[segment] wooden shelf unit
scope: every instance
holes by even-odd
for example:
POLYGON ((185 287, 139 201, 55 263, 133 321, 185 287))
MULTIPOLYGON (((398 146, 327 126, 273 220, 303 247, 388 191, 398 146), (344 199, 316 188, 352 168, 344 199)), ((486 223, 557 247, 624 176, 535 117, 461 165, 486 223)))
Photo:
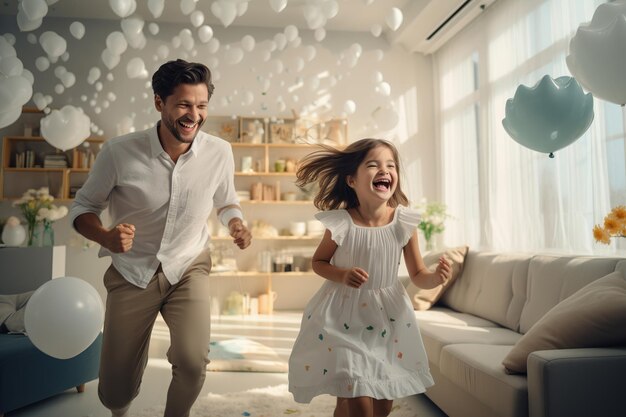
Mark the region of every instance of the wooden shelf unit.
POLYGON ((88 146, 80 146, 64 152, 50 145, 43 137, 25 136, 5 136, 2 142, 2 158, 0 190, 0 199, 7 200, 20 198, 27 189, 32 188, 49 187, 51 195, 60 200, 71 200, 70 189, 72 184, 81 183, 85 180, 90 168, 77 164, 83 149, 88 147, 96 156, 103 138, 89 138, 83 143, 88 146), (67 167, 43 168, 45 155, 60 155, 64 155, 67 162, 67 167), (17 155, 32 150, 33 160, 28 162, 34 166, 27 167, 16 167, 17 155))

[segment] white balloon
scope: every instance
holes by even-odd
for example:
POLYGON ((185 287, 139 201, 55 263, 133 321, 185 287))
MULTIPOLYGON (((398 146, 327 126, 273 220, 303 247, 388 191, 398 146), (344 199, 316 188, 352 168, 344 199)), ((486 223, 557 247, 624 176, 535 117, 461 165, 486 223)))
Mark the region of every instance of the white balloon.
POLYGON ((190 20, 193 26, 195 27, 199 27, 204 23, 205 17, 203 12, 199 10, 196 10, 191 13, 190 20))
POLYGON ((241 16, 245 14, 248 8, 248 4, 247 0, 245 0, 236 4, 237 16, 241 16))
POLYGON ((148 8, 151 13, 155 19, 159 18, 161 15, 164 9, 164 0, 148 0, 148 8))
POLYGON ((242 38, 241 43, 242 46, 245 51, 250 52, 255 49, 255 38, 250 35, 246 35, 242 38))
POLYGON ((198 37, 202 43, 207 43, 213 36, 213 31, 211 27, 207 25, 202 25, 198 30, 198 37))
POLYGON ((15 56, 8 57, 0 57, 0 76, 9 77, 18 76, 22 74, 24 68, 22 63, 20 59, 15 56))
POLYGON ((580 25, 575 36, 571 39, 569 55, 565 59, 571 73, 579 83, 596 97, 620 105, 626 105, 626 83, 624 79, 624 68, 626 68, 626 0, 600 4, 596 10, 590 23, 580 25))
POLYGON ((148 77, 148 72, 142 59, 138 57, 134 57, 128 62, 127 67, 127 75, 129 79, 138 78, 143 79, 148 77))
POLYGON ((298 30, 296 26, 292 25, 285 26, 284 33, 287 41, 290 42, 294 40, 298 35, 298 30))
POLYGON ((110 70, 114 68, 119 64, 120 60, 120 55, 115 54, 111 52, 108 48, 105 48, 101 54, 101 58, 106 67, 110 70))
POLYGON ((56 84, 54 88, 54 90, 57 95, 61 95, 65 91, 65 87, 61 84, 56 84))
POLYGON ((75 83, 76 79, 74 74, 70 72, 67 72, 60 77, 62 83, 65 88, 69 88, 73 86, 75 83))
POLYGON ((386 22, 389 27, 392 31, 396 31, 399 28, 403 21, 403 14, 401 10, 395 7, 393 7, 388 13, 386 17, 386 22))
POLYGON ((216 53, 219 49, 220 47, 220 43, 218 39, 216 38, 211 38, 207 44, 208 48, 208 52, 212 54, 216 53))
POLYGON ((317 28, 314 33, 314 37, 316 41, 320 42, 324 40, 326 36, 326 32, 324 28, 317 28))
POLYGON ((382 27, 380 24, 376 23, 371 26, 370 31, 374 37, 378 37, 381 35, 382 31, 382 27))
POLYGON ((131 15, 136 10, 136 4, 135 0, 109 0, 109 4, 114 13, 120 17, 120 18, 124 18, 131 15))
POLYGON ((81 353, 93 343, 102 329, 104 314, 104 309, 102 301, 96 289, 84 280, 72 277, 60 277, 46 282, 36 290, 30 298, 26 306, 24 318, 25 328, 31 342, 41 351, 50 356, 60 359, 68 359, 76 356, 81 353))
POLYGON ((44 94, 38 92, 38 93, 33 94, 33 101, 38 109, 39 110, 43 110, 47 105, 48 104, 46 98, 42 95, 44 94))
POLYGON ((60 36, 56 33, 51 31, 46 31, 39 36, 39 42, 42 47, 51 59, 60 57, 64 53, 66 52, 67 44, 66 40, 60 36))
POLYGON ((276 13, 280 13, 287 5, 287 0, 269 0, 270 5, 272 8, 276 13))
POLYGON ((378 90, 382 96, 389 96, 391 92, 391 87, 388 83, 383 81, 378 86, 378 90))
POLYGON ((69 28, 71 33, 74 37, 75 38, 79 40, 84 36, 85 32, 85 27, 82 23, 78 21, 75 21, 71 23, 69 28))
POLYGON ((48 6, 45 0, 21 0, 21 7, 24 12, 26 16, 29 20, 33 21, 41 19, 47 15, 48 11, 48 6))
POLYGON ((63 66, 59 66, 54 69, 54 73, 57 78, 61 78, 60 77, 67 72, 67 69, 63 66))
POLYGON ((88 84, 92 85, 99 79, 101 75, 101 70, 97 67, 92 67, 89 72, 87 79, 88 84))
POLYGON ((180 0, 180 7, 181 11, 184 15, 188 15, 195 10, 197 0, 180 0))
POLYGON ((64 151, 73 148, 77 146, 90 136, 90 119, 81 109, 70 105, 66 105, 60 110, 54 110, 47 116, 41 119, 41 133, 45 140, 53 146, 64 151))
POLYGON ((22 72, 22 77, 26 78, 32 86, 34 82, 34 76, 30 70, 26 69, 25 68, 22 72))
POLYGON ((277 74, 281 74, 284 70, 284 66, 283 62, 279 59, 276 59, 272 61, 273 72, 274 72, 277 74))
POLYGON ((114 31, 108 35, 105 42, 108 50, 115 55, 120 55, 125 52, 128 46, 127 41, 125 37, 122 33, 118 31, 114 31))
POLYGON ((352 100, 348 100, 344 103, 343 108, 344 112, 349 115, 355 113, 356 109, 356 105, 354 101, 352 100))
POLYGON ((40 27, 42 23, 43 19, 30 20, 23 11, 19 8, 16 20, 20 31, 25 32, 32 31, 40 27))
POLYGON ((130 42, 131 38, 135 38, 142 35, 142 31, 145 23, 143 19, 134 17, 130 18, 126 18, 121 21, 121 26, 122 30, 130 42))
POLYGON ((214 6, 219 4, 219 16, 216 15, 224 26, 224 27, 228 27, 234 21, 237 16, 237 11, 236 7, 233 3, 225 2, 214 2, 211 7, 212 11, 215 15, 214 6))
POLYGON ((157 53, 160 58, 163 59, 167 58, 169 54, 169 49, 167 45, 159 45, 161 46, 157 47, 157 53))
POLYGON ((27 40, 30 44, 34 44, 33 45, 37 43, 37 36, 35 34, 31 33, 27 35, 27 40))
MULTIPOLYGON (((6 111, 0 110, 0 128, 8 126, 14 123, 20 116, 22 111, 21 107, 16 107, 6 111)), ((2 84, 0 80, 0 85, 2 84)))
POLYGON ((384 57, 384 51, 380 50, 382 49, 378 49, 374 51, 376 61, 381 62, 384 57))
POLYGON ((339 8, 338 3, 334 0, 330 0, 325 2, 321 3, 320 8, 321 6, 321 11, 323 14, 327 19, 331 19, 336 16, 339 10, 339 8))
POLYGON ((11 225, 5 224, 4 228, 2 232, 2 240, 5 245, 15 247, 21 245, 26 239, 26 232, 25 227, 18 223, 17 225, 11 225))
POLYGON ((158 24, 154 22, 152 22, 148 24, 148 29, 150 33, 154 36, 156 36, 159 32, 160 29, 158 24))

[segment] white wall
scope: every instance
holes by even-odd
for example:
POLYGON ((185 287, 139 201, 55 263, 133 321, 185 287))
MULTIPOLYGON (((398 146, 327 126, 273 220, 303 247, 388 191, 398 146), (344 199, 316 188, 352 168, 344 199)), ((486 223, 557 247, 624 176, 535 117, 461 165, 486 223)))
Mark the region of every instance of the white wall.
MULTIPOLYGON (((71 19, 45 18, 42 27, 34 32, 37 36, 47 30, 53 30, 67 40, 69 56, 67 62, 60 61, 43 73, 35 68, 35 59, 45 54, 39 45, 30 43, 26 33, 20 33, 13 16, 0 16, 0 23, 3 33, 12 33, 16 38, 15 46, 18 56, 35 77, 34 91, 53 96, 52 109, 71 104, 81 107, 107 139, 121 132, 120 122, 127 117, 138 131, 159 119, 152 103, 152 92, 147 83, 150 78, 129 80, 126 74, 126 63, 135 55, 142 58, 150 75, 164 60, 157 57, 157 47, 168 44, 170 53, 167 59, 182 58, 210 64, 217 57, 220 63, 213 67, 216 89, 210 105, 210 114, 219 115, 292 116, 291 108, 299 113, 316 111, 320 117, 342 116, 344 102, 351 98, 356 104, 356 112, 348 116, 350 141, 365 137, 383 137, 393 140, 398 146, 403 160, 405 172, 404 190, 413 201, 423 196, 436 197, 436 163, 431 58, 405 52, 400 46, 392 47, 383 38, 375 38, 368 32, 329 32, 321 43, 314 40, 311 31, 300 31, 301 45, 272 53, 269 63, 263 61, 262 48, 280 31, 261 28, 213 28, 221 44, 220 50, 211 56, 207 47, 196 40, 196 53, 173 48, 170 40, 183 29, 183 25, 161 24, 159 33, 154 37, 144 28, 147 44, 143 50, 128 48, 117 67, 109 72, 100 58, 108 33, 120 29, 119 21, 85 20, 86 34, 80 41, 69 35, 71 19), (389 132, 375 128, 373 113, 376 108, 392 102, 401 118, 398 126, 389 132), (225 62, 225 46, 237 47, 245 34, 253 35, 257 47, 235 66, 225 62), (59 81, 54 74, 54 67, 62 65, 76 76, 76 84, 59 95, 53 91, 59 81), (385 97, 375 91, 374 73, 379 70, 391 87, 391 97, 385 97), (315 45, 316 57, 297 72, 296 61, 307 45, 315 45), (350 47, 356 43, 361 45, 363 54, 352 69, 340 58, 348 56, 350 47), (89 70, 95 66, 101 68, 103 89, 99 93, 87 81, 89 70), (255 98, 251 106, 242 105, 244 91, 251 91, 255 98), (286 69, 281 74, 275 73, 275 59, 281 59, 286 69), (117 98, 106 109, 103 104, 110 92, 117 98), (270 87, 263 96, 262 85, 265 78, 270 79, 270 87), (279 95, 287 106, 281 113, 277 102, 279 95), (320 77, 319 88, 312 89, 313 77, 320 77), (384 52, 383 60, 378 60, 379 50, 384 52), (110 73, 114 77, 111 82, 105 77, 110 73), (303 86, 291 90, 299 81, 303 86), (86 103, 80 99, 83 95, 87 97, 86 103), (95 107, 89 103, 95 99, 95 107)), ((57 243, 68 245, 66 274, 88 280, 104 295, 105 291, 101 283, 102 273, 110 261, 96 258, 97 247, 85 249, 65 218, 55 223, 57 243)), ((0 131, 1 136, 21 134, 23 124, 19 121, 0 131)), ((10 202, 0 202, 0 218, 17 213, 10 202)))

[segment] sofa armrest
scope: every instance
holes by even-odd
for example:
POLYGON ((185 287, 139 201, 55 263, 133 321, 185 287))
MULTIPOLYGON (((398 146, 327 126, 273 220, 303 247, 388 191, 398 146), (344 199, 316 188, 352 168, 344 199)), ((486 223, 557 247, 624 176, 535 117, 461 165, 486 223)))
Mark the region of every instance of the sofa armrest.
POLYGON ((559 417, 596 416, 611 417, 624 416, 626 402, 623 398, 623 381, 626 374, 626 347, 600 348, 567 349, 536 351, 529 355, 527 365, 529 408, 530 417, 559 417))

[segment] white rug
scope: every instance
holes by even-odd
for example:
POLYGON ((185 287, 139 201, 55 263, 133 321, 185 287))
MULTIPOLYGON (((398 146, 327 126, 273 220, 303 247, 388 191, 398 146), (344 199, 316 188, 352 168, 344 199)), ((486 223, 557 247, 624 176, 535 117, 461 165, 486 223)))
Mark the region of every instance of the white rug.
POLYGON ((271 348, 255 341, 244 338, 237 338, 220 341, 210 343, 210 349, 209 356, 210 362, 207 368, 208 371, 229 372, 241 371, 246 372, 260 372, 283 373, 288 371, 288 363, 283 359, 271 348))
MULTIPOLYGON (((191 417, 276 417, 288 415, 300 417, 327 417, 332 416, 335 405, 336 399, 328 395, 318 396, 309 404, 305 405, 296 403, 293 399, 292 394, 287 391, 287 384, 282 385, 253 389, 246 391, 221 395, 211 394, 198 398, 191 412, 191 417)), ((413 410, 408 401, 404 399, 395 400, 390 417, 417 417, 417 412, 413 410)), ((162 405, 133 414, 133 417, 153 417, 163 415, 164 406, 162 405)))

